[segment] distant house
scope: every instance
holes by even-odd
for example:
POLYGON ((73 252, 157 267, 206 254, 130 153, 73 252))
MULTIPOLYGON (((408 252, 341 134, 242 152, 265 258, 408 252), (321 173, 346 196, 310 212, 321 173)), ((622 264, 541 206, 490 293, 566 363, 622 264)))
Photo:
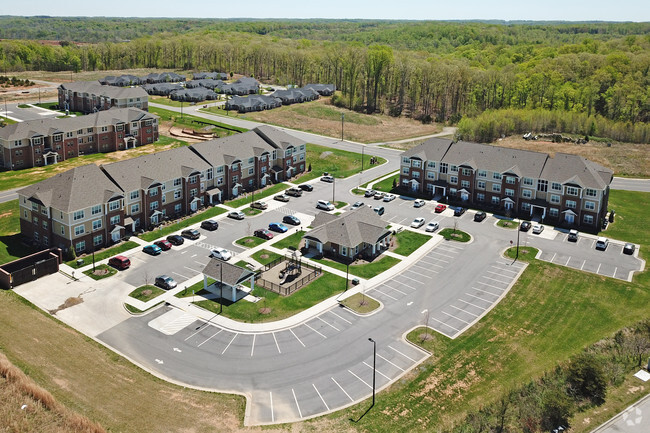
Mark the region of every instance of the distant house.
POLYGON ((377 213, 367 206, 363 206, 357 209, 347 212, 339 216, 325 212, 318 213, 312 223, 314 228, 303 236, 306 249, 316 249, 319 254, 339 260, 352 261, 358 258, 371 259, 376 257, 389 247, 391 232, 385 228, 386 224, 377 213))
POLYGON ((137 108, 148 111, 148 95, 146 91, 139 87, 127 87, 123 88, 100 84, 97 80, 88 82, 83 81, 61 84, 58 88, 58 101, 59 107, 73 111, 77 111, 86 114, 109 109, 114 107, 119 108, 137 108))
POLYGON ((277 90, 269 96, 277 98, 281 100, 283 105, 289 105, 295 103, 301 103, 315 100, 319 98, 318 92, 312 89, 302 88, 291 88, 293 89, 281 90, 277 90))
POLYGON ((308 84, 304 86, 304 89, 310 89, 314 90, 322 96, 329 96, 333 95, 337 87, 333 84, 308 84))
POLYGON ((212 90, 219 87, 223 82, 219 80, 209 79, 194 79, 196 80, 191 80, 184 83, 186 88, 192 88, 203 87, 212 90))
POLYGON ((253 78, 247 77, 243 77, 232 83, 219 82, 216 87, 218 90, 216 91, 230 95, 244 95, 255 94, 259 92, 260 86, 259 82, 253 78))
POLYGON ((209 79, 216 80, 227 80, 228 78, 228 74, 220 72, 198 72, 193 74, 193 80, 209 79))
POLYGON ((153 84, 145 84, 141 86, 149 95, 168 96, 174 91, 183 90, 184 88, 183 86, 177 83, 157 83, 153 84))
POLYGON ((146 83, 146 81, 139 77, 132 75, 123 75, 118 77, 112 76, 108 76, 98 81, 103 85, 106 85, 122 87, 134 86, 146 83))
POLYGON ((196 87, 198 88, 184 89, 178 90, 171 92, 169 96, 172 100, 190 102, 199 102, 207 100, 213 100, 218 99, 218 94, 211 90, 203 87, 196 87))
POLYGON ((147 83, 155 83, 176 82, 184 82, 186 79, 186 77, 172 72, 163 72, 161 73, 151 73, 143 77, 142 76, 142 80, 147 83))
POLYGON ((264 95, 252 95, 245 97, 235 96, 226 102, 225 107, 226 110, 236 110, 239 112, 243 113, 255 111, 259 111, 276 108, 282 106, 282 101, 272 96, 264 95))

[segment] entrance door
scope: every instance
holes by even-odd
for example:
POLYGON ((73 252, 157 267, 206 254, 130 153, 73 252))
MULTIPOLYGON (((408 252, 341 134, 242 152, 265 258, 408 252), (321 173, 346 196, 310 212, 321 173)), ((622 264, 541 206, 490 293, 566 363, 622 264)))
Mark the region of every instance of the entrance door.
POLYGON ((506 210, 512 210, 514 205, 513 202, 509 201, 505 201, 504 204, 505 211, 506 210))
POLYGON ((570 224, 573 224, 575 219, 575 215, 571 213, 566 213, 565 216, 565 221, 570 224))
POLYGON ((119 231, 115 231, 111 233, 111 238, 114 243, 119 242, 120 240, 120 233, 119 231))

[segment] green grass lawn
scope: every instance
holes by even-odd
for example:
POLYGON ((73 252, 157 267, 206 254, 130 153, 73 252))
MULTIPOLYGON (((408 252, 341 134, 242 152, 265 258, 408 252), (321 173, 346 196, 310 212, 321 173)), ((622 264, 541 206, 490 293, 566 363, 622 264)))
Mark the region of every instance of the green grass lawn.
POLYGON ((7 125, 19 123, 14 120, 9 118, 3 117, 5 116, 0 116, 0 123, 3 123, 7 125))
POLYGON ((285 248, 297 250, 303 237, 306 231, 300 231, 300 230, 283 239, 272 244, 275 247, 279 249, 283 249, 285 248))
POLYGON ((379 186, 383 185, 384 182, 388 182, 388 189, 381 189, 381 191, 385 192, 389 192, 392 188, 392 179, 396 178, 398 182, 399 180, 399 171, 395 171, 394 175, 383 181, 379 182, 378 183, 377 180, 382 178, 387 175, 384 175, 380 176, 365 183, 361 185, 360 184, 360 188, 368 188, 369 184, 375 182, 377 182, 373 187, 373 189, 378 190, 379 186))
MULTIPOLYGON (((384 256, 374 260, 373 262, 363 264, 351 265, 349 267, 349 273, 356 276, 367 279, 371 278, 390 268, 400 262, 400 260, 396 258, 388 256, 384 256)), ((310 259, 314 262, 340 270, 344 272, 346 271, 346 265, 329 259, 324 258, 322 259, 310 259)))
POLYGON ((263 265, 270 263, 275 260, 282 257, 282 255, 263 249, 251 255, 253 259, 263 265))
MULTIPOLYGON (((299 178, 299 182, 305 182, 309 180, 322 177, 322 173, 327 172, 336 178, 345 178, 353 175, 357 173, 361 170, 361 154, 359 153, 336 149, 308 143, 306 149, 306 158, 307 162, 312 168, 311 172, 307 172, 299 178)), ((369 168, 368 163, 370 156, 365 154, 365 169, 369 168)), ((378 156, 378 165, 384 164, 386 160, 378 156)))
MULTIPOLYGON (((253 290, 252 294, 263 299, 255 303, 241 300, 233 304, 223 306, 223 315, 237 321, 252 323, 268 322, 283 319, 298 313, 328 298, 341 292, 345 289, 345 279, 324 271, 320 277, 298 291, 289 296, 285 297, 258 287, 253 290), (259 311, 264 308, 271 310, 265 314, 259 311)), ((215 313, 219 312, 219 303, 212 301, 201 301, 196 304, 215 313)))
POLYGON ((343 305, 359 314, 367 314, 374 311, 380 307, 380 303, 376 300, 362 293, 358 293, 348 298, 347 298, 341 302, 343 305))
POLYGON ((535 258, 539 251, 538 249, 531 247, 527 247, 520 246, 519 251, 518 258, 517 255, 517 247, 512 247, 506 250, 506 257, 513 259, 517 258, 519 260, 530 261, 535 258))
POLYGON ((333 203, 336 209, 340 209, 348 205, 348 203, 346 202, 340 201, 336 201, 333 203))
POLYGON ((265 242, 267 242, 267 240, 256 236, 246 236, 235 241, 236 244, 249 248, 253 248, 264 243, 265 242))
MULTIPOLYGON (((97 251, 94 256, 95 258, 95 262, 97 262, 110 257, 139 246, 139 244, 133 241, 127 241, 115 246, 110 248, 97 251)), ((77 259, 66 262, 67 265, 72 267, 76 269, 92 263, 92 254, 88 254, 77 258, 83 260, 83 263, 81 265, 77 265, 77 259)))
POLYGON ((135 299, 137 299, 143 302, 146 302, 166 292, 157 286, 151 285, 144 285, 137 288, 127 295, 135 299))
POLYGON ((497 223, 497 226, 504 228, 513 229, 517 229, 518 227, 518 223, 514 221, 505 219, 499 219, 497 223))
POLYGON ((107 273, 99 275, 95 274, 92 268, 85 271, 83 273, 88 276, 95 280, 98 280, 109 277, 117 273, 117 270, 114 268, 104 264, 100 264, 95 266, 96 271, 102 272, 107 270, 107 273))
MULTIPOLYGON (((205 281, 201 280, 196 283, 188 287, 186 287, 181 291, 175 294, 175 297, 180 298, 188 297, 192 296, 196 294, 202 293, 204 286, 204 282, 205 281)), ((208 277, 207 281, 208 285, 212 284, 217 280, 211 279, 213 278, 208 277)))
POLYGON ((284 190, 290 187, 285 183, 279 183, 267 187, 262 190, 256 191, 253 198, 253 195, 249 193, 244 197, 242 197, 224 202, 227 205, 231 207, 236 208, 243 206, 270 196, 275 195, 284 190))
POLYGON ((247 216, 253 216, 261 214, 263 212, 262 210, 248 207, 241 210, 247 216))
POLYGON ((452 228, 446 228, 437 233, 442 236, 447 240, 452 240, 460 242, 468 242, 472 237, 467 233, 457 229, 455 230, 452 228))
POLYGON ((374 184, 372 188, 375 190, 385 192, 394 192, 393 189, 393 183, 394 181, 397 186, 399 182, 399 174, 395 175, 374 184))
POLYGON ((190 226, 204 220, 221 214, 226 212, 226 209, 218 206, 214 207, 211 207, 190 217, 169 225, 160 227, 149 232, 139 235, 140 238, 148 242, 151 242, 159 238, 164 237, 172 233, 190 226))
POLYGON ((0 264, 7 263, 35 252, 35 249, 22 243, 21 239, 19 217, 19 204, 17 199, 6 202, 0 204, 0 264))
POLYGON ((431 239, 432 236, 407 230, 403 230, 392 237, 396 240, 398 245, 393 252, 404 256, 408 256, 431 239))
POLYGON ((238 132, 243 132, 248 131, 244 128, 240 128, 215 121, 190 115, 184 114, 182 118, 179 112, 153 107, 149 107, 149 112, 150 112, 159 116, 161 121, 173 121, 174 126, 192 128, 202 128, 206 124, 214 126, 212 132, 214 132, 221 136, 231 135, 238 132))

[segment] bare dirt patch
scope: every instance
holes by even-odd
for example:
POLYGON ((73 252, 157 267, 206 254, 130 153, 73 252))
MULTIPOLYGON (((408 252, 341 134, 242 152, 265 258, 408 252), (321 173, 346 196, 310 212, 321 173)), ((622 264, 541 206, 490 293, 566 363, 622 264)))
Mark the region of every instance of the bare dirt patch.
POLYGON ((83 299, 79 296, 77 297, 71 297, 67 298, 63 304, 59 305, 56 309, 52 310, 49 310, 50 314, 54 315, 59 311, 66 309, 79 304, 83 303, 83 299))

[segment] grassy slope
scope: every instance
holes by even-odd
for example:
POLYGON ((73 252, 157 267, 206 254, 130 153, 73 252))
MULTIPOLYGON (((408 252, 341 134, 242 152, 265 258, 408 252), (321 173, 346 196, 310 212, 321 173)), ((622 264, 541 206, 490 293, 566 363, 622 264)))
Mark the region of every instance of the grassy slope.
POLYGON ((19 212, 18 199, 0 203, 0 264, 6 263, 34 252, 31 248, 21 243, 20 226, 18 212, 19 212))

